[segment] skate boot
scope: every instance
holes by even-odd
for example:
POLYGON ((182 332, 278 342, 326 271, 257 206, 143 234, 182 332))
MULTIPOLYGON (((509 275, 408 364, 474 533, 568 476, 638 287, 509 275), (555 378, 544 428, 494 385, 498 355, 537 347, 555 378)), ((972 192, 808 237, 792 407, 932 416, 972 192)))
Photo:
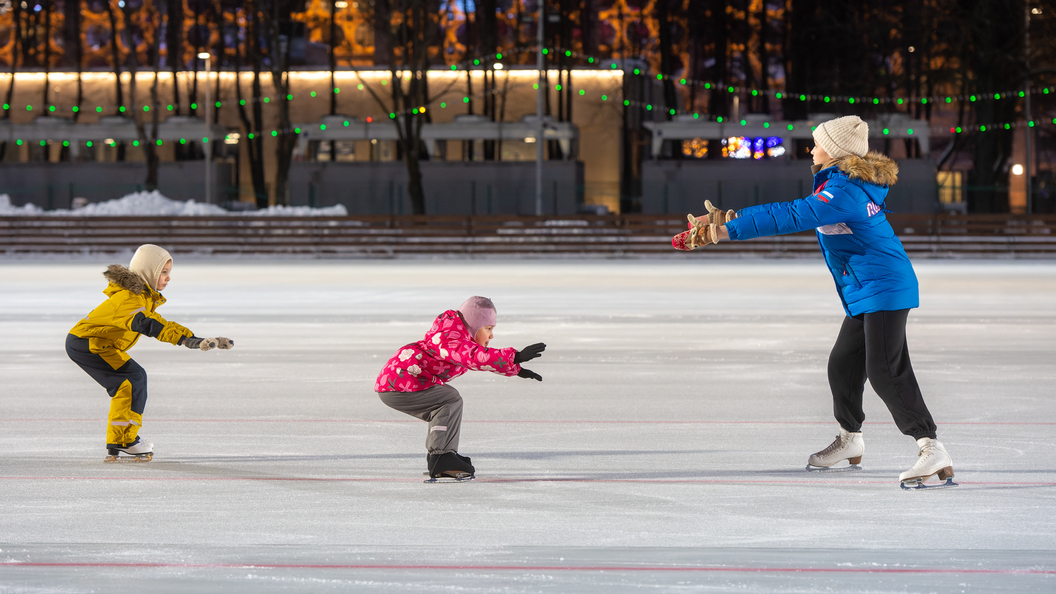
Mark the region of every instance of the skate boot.
POLYGON ((152 460, 153 443, 143 441, 137 436, 136 440, 129 444, 121 444, 107 443, 107 456, 103 462, 121 462, 125 461, 144 462, 152 460), (118 455, 122 452, 128 455, 122 456, 118 455))
POLYGON ((428 474, 430 478, 424 482, 454 482, 474 479, 475 468, 469 462, 469 458, 461 456, 454 452, 447 452, 442 454, 429 454, 427 460, 429 467, 428 474))
POLYGON ((958 486, 952 480, 954 473, 952 466, 952 459, 946 451, 942 443, 935 439, 925 437, 917 440, 919 451, 919 458, 912 468, 900 474, 901 488, 906 489, 923 489, 958 486), (945 480, 945 483, 928 485, 923 483, 936 474, 939 480, 945 480))
POLYGON ((861 432, 849 432, 841 427, 840 434, 836 436, 835 441, 826 448, 811 455, 808 459, 807 471, 816 472, 830 472, 853 471, 861 470, 860 463, 864 453, 864 439, 861 432), (850 465, 845 467, 831 468, 836 464, 846 459, 850 465))

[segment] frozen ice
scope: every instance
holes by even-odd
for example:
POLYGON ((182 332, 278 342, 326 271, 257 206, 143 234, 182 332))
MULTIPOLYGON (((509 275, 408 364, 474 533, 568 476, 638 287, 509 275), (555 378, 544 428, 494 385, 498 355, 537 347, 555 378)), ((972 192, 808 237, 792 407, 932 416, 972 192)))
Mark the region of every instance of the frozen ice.
POLYGON ((105 257, 0 259, 0 592, 289 592, 944 592, 1056 592, 1056 262, 926 261, 916 263, 923 303, 909 317, 908 338, 916 374, 954 465, 960 487, 920 493, 899 490, 897 476, 916 460, 915 442, 898 432, 878 396, 866 387, 866 451, 861 472, 823 475, 804 472, 807 455, 826 446, 837 432, 826 381, 826 359, 844 315, 821 260, 714 260, 696 253, 664 260, 442 260, 176 259, 161 315, 206 336, 230 336, 236 349, 203 353, 143 339, 130 352, 151 377, 143 436, 156 444, 149 464, 103 465, 107 395, 62 352, 65 332, 103 299, 105 257), (398 347, 421 338, 435 316, 475 293, 493 298, 499 310, 493 347, 548 343, 544 356, 526 365, 543 376, 543 383, 474 372, 452 382, 466 400, 460 452, 473 458, 478 480, 460 484, 423 484, 425 424, 385 407, 371 390, 377 372, 398 347))

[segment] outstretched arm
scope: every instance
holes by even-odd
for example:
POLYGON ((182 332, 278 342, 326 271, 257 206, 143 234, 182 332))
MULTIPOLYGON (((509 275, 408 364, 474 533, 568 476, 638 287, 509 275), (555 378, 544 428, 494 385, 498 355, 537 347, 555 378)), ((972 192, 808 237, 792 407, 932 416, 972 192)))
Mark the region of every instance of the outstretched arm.
POLYGON ((772 203, 741 211, 736 219, 728 222, 724 227, 726 236, 733 240, 744 240, 757 237, 788 234, 813 229, 817 227, 847 221, 852 213, 855 203, 844 192, 833 187, 830 196, 813 195, 795 201, 772 203))
POLYGON ((193 331, 177 323, 169 321, 157 314, 148 312, 144 306, 137 307, 137 300, 127 300, 122 305, 121 309, 127 309, 127 312, 119 312, 114 318, 126 329, 146 335, 161 341, 175 345, 179 344, 183 338, 193 336, 193 331))
POLYGON ((445 332, 438 342, 427 341, 431 355, 447 362, 459 365, 475 371, 488 371, 508 376, 516 375, 520 370, 520 366, 514 361, 517 351, 512 348, 497 349, 484 347, 471 340, 445 332))

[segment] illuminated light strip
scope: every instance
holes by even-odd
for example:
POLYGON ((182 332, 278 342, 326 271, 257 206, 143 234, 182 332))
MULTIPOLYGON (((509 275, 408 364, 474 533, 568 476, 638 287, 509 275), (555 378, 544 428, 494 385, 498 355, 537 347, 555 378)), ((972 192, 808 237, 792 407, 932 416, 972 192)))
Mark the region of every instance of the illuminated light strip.
MULTIPOLYGON (((704 86, 706 90, 725 91, 732 94, 744 93, 791 100, 860 103, 905 105, 914 104, 965 102, 1023 98, 1027 92, 1020 89, 998 92, 979 92, 975 94, 891 97, 857 96, 813 93, 805 94, 785 90, 781 91, 734 85, 720 84, 710 81, 669 74, 653 74, 645 70, 635 69, 629 73, 661 81, 673 81, 681 85, 704 86)), ((534 45, 451 63, 444 63, 448 69, 428 70, 429 76, 488 69, 487 62, 500 62, 506 56, 523 54, 533 54, 537 51, 534 45), (477 62, 478 68, 469 68, 472 62, 477 62)), ((566 49, 546 47, 543 54, 587 60, 591 64, 608 63, 615 66, 625 58, 601 58, 566 49)), ((371 70, 334 71, 335 77, 348 78, 362 76, 373 78, 391 78, 392 70, 370 69, 371 70)), ((332 73, 328 70, 312 71, 290 71, 291 79, 327 79, 332 73)), ((36 72, 20 72, 15 74, 16 79, 45 80, 45 74, 36 72)), ((1028 91, 1033 95, 1047 95, 1056 92, 1056 86, 1043 87, 1031 87, 1028 91)), ((50 74, 51 78, 59 80, 76 80, 76 73, 59 72, 50 74)), ((212 72, 210 76, 233 80, 238 73, 220 71, 212 72)), ((112 78, 112 73, 81 73, 86 78, 112 78)), ((138 72, 136 77, 143 77, 145 82, 149 82, 154 72, 138 72)), ((159 72, 159 79, 172 79, 172 72, 159 72)), ((579 69, 583 72, 609 72, 613 70, 595 69, 579 69)), ((194 73, 185 72, 178 75, 185 79, 192 78, 194 73)), ((398 76, 410 71, 396 71, 398 76)), ((0 74, 0 80, 11 74, 0 74)), ((622 75, 622 69, 615 70, 622 75)), ((548 68, 556 71, 560 68, 548 68)))

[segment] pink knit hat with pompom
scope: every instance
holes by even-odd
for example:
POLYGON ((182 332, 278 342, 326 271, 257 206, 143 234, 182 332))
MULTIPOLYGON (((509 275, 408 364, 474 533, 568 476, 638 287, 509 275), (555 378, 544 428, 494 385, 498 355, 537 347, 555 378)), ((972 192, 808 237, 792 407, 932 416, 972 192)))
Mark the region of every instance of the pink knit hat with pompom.
POLYGON ((497 318, 497 312, 494 304, 489 298, 478 296, 473 296, 468 299, 460 306, 458 310, 462 315, 470 332, 471 336, 475 336, 479 329, 486 326, 492 326, 496 324, 497 318))

